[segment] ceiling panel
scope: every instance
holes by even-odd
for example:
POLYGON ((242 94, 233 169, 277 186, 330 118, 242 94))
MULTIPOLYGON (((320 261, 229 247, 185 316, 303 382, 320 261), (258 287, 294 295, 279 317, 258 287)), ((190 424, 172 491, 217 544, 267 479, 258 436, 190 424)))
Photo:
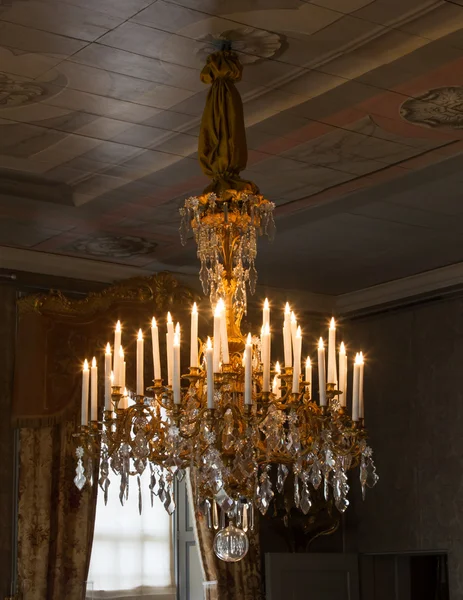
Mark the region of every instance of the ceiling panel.
MULTIPOLYGON (((66 255, 91 257, 92 238, 98 248, 102 239, 128 237, 137 240, 130 256, 116 259, 131 265, 191 270, 196 264, 195 255, 177 245, 178 209, 184 198, 200 192, 207 183, 196 158, 199 125, 208 89, 198 78, 208 54, 227 38, 245 66, 242 81, 237 85, 243 99, 249 142, 249 161, 244 176, 252 178, 277 206, 278 244, 261 246, 259 265, 263 281, 274 276, 275 266, 292 265, 282 273, 281 284, 336 294, 461 259, 461 246, 463 122, 459 108, 463 102, 463 6, 438 0, 156 0, 15 0, 0 9, 0 175, 19 184, 17 196, 0 192, 0 243, 66 255), (36 181, 37 193, 27 192, 36 181), (64 190, 61 203, 56 190, 64 190), (44 189, 54 190, 46 199, 44 189)), ((102 254, 97 260, 115 261, 114 256, 102 254)))

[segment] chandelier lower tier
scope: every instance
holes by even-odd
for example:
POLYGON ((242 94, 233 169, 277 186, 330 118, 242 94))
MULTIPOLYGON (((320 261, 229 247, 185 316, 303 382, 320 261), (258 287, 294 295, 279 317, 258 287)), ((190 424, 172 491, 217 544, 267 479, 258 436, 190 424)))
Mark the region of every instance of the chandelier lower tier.
MULTIPOLYGON (((378 479, 364 428, 363 359, 359 353, 353 366, 352 415, 346 409, 347 359, 344 343, 336 353, 336 329, 333 319, 328 334, 327 380, 325 376, 325 346, 322 338, 317 351, 318 399, 312 393, 312 365, 309 358, 302 369, 301 355, 302 335, 293 313, 286 306, 283 333, 286 360, 292 362, 281 369, 277 362, 272 368, 270 352, 270 309, 266 301, 261 336, 247 337, 243 353, 227 337, 225 306, 219 301, 214 314, 213 338, 202 344, 198 343, 197 331, 198 313, 194 306, 191 317, 191 367, 182 375, 180 360, 181 332, 169 315, 167 321, 167 382, 161 378, 158 325, 154 320, 151 327, 155 377, 153 386, 145 390, 143 386, 144 340, 141 329, 137 341, 136 394, 126 388, 120 324, 116 327, 113 357, 109 346, 105 356, 105 408, 102 419, 98 419, 97 396, 98 367, 95 360, 83 368, 82 415, 76 484, 81 489, 92 477, 94 460, 100 459, 99 483, 107 499, 111 472, 120 478, 119 493, 122 504, 129 493, 129 480, 149 471, 149 484, 152 498, 157 495, 170 514, 175 509, 174 480, 182 479, 187 468, 194 472, 196 500, 211 527, 223 529, 226 520, 245 531, 253 526, 255 508, 265 515, 276 492, 282 493, 291 480, 294 506, 306 514, 310 512, 313 492, 321 486, 326 500, 332 498, 337 509, 343 513, 348 505, 348 470, 359 465, 362 491, 374 485, 378 479), (90 417, 87 421, 90 388, 90 417)), ((139 479, 135 489, 140 494, 139 479)))
POLYGON ((153 358, 153 385, 145 389, 144 357, 146 332, 138 331, 136 381, 132 393, 126 379, 121 323, 116 324, 113 348, 108 344, 104 360, 104 413, 98 413, 98 362, 95 357, 90 368, 86 360, 83 371, 81 427, 75 434, 78 440, 75 484, 80 489, 92 482, 93 466, 99 461, 99 483, 106 501, 113 473, 119 480, 119 497, 123 504, 133 486, 141 499, 142 476, 148 478, 152 501, 157 495, 170 515, 175 509, 175 484, 190 468, 196 503, 210 527, 217 531, 213 548, 220 559, 228 561, 240 560, 248 550, 246 531, 254 529, 255 509, 266 515, 277 493, 292 495, 287 511, 294 507, 309 515, 316 495, 343 513, 348 506, 348 471, 358 466, 362 493, 378 481, 364 425, 363 354, 358 352, 353 363, 351 410, 347 410, 348 359, 344 343, 337 347, 335 319, 329 324, 327 348, 321 337, 313 370, 319 393, 313 394, 311 359, 302 362, 302 330, 289 306, 271 323, 269 302, 264 301, 261 331, 246 337, 241 334, 241 321, 247 307, 247 289, 253 294, 257 279, 255 264, 258 235, 274 236, 273 204, 263 197, 254 183, 241 179, 240 172, 246 167, 247 153, 241 100, 234 84, 241 76, 241 66, 235 53, 225 50, 211 54, 201 76, 203 81, 211 84, 201 125, 199 148, 200 166, 212 181, 201 196, 189 198, 182 209, 181 238, 187 244, 191 229, 197 245, 201 268, 200 276, 205 293, 209 293, 213 309, 209 337, 203 341, 198 337, 198 310, 193 306, 190 327, 179 328, 168 313, 165 332, 167 341, 166 372, 161 372, 160 327, 153 317, 150 335, 153 358), (283 335, 283 366, 272 361, 272 342, 281 326, 283 335), (181 366, 181 348, 185 348, 184 330, 189 333, 189 364, 181 366))

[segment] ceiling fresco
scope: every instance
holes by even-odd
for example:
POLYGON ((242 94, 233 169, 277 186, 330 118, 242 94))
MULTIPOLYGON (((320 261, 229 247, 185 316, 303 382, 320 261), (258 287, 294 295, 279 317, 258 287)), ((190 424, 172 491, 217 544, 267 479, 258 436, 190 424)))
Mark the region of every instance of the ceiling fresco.
MULTIPOLYGON (((324 251, 317 264, 331 273, 339 285, 323 284, 321 271, 309 284, 316 291, 337 293, 463 259, 460 239, 463 223, 456 193, 459 169, 455 166, 450 177, 440 177, 450 163, 457 166, 463 147, 463 2, 436 0, 117 0, 0 0, 0 245, 105 261, 151 270, 168 269, 189 272, 198 270, 193 248, 182 249, 178 236, 178 209, 185 197, 198 193, 207 185, 196 158, 199 123, 208 88, 198 78, 207 55, 224 39, 230 40, 246 68, 238 86, 244 102, 250 160, 244 177, 253 179, 277 206, 277 226, 284 242, 268 251, 262 244, 262 277, 264 282, 277 258, 283 266, 291 255, 296 270, 307 266, 322 242, 324 251), (451 182, 448 197, 455 199, 451 232, 436 229, 434 215, 442 213, 442 196, 436 188, 432 203, 414 206, 385 196, 383 204, 407 207, 392 217, 389 209, 359 216, 350 206, 353 196, 364 206, 371 205, 397 181, 416 182, 404 184, 410 196, 429 170, 439 168, 434 180, 451 182), (357 240, 368 240, 371 260, 386 261, 387 244, 381 244, 382 236, 397 247, 415 241, 422 257, 433 248, 443 249, 440 260, 414 261, 374 269, 367 266, 364 278, 344 277, 334 268, 340 248, 329 239, 343 240, 358 263, 366 242, 355 252, 357 240), (431 215, 423 228, 423 211, 431 215), (316 216, 323 207, 323 224, 316 216)), ((298 286, 297 277, 288 273, 280 284, 298 286)))

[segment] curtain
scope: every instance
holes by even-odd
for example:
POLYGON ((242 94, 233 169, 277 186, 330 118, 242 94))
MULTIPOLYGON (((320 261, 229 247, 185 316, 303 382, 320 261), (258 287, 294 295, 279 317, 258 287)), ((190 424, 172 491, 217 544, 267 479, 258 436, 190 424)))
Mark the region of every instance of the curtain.
POLYGON ((258 521, 257 509, 255 513, 255 527, 253 532, 247 531, 250 544, 249 550, 244 559, 236 563, 227 563, 219 559, 215 554, 213 548, 213 542, 216 531, 208 528, 204 517, 194 504, 195 492, 195 481, 194 470, 188 473, 188 485, 191 505, 195 507, 195 536, 199 551, 204 577, 204 600, 263 600, 264 596, 262 590, 260 549, 259 544, 258 521))
POLYGON ((20 452, 18 530, 18 565, 19 587, 24 600, 82 600, 85 596, 85 585, 92 542, 96 503, 96 486, 86 486, 81 493, 74 484, 75 468, 75 444, 72 434, 74 430, 74 422, 67 422, 38 429, 24 428, 20 430, 20 452))

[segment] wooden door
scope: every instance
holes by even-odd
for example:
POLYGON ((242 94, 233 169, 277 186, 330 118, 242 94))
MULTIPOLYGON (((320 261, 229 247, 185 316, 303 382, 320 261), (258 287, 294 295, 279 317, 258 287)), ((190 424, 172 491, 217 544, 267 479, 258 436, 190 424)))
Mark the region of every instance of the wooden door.
POLYGON ((359 600, 358 558, 357 554, 317 554, 313 553, 299 554, 275 554, 271 553, 265 555, 266 587, 266 600, 359 600))

